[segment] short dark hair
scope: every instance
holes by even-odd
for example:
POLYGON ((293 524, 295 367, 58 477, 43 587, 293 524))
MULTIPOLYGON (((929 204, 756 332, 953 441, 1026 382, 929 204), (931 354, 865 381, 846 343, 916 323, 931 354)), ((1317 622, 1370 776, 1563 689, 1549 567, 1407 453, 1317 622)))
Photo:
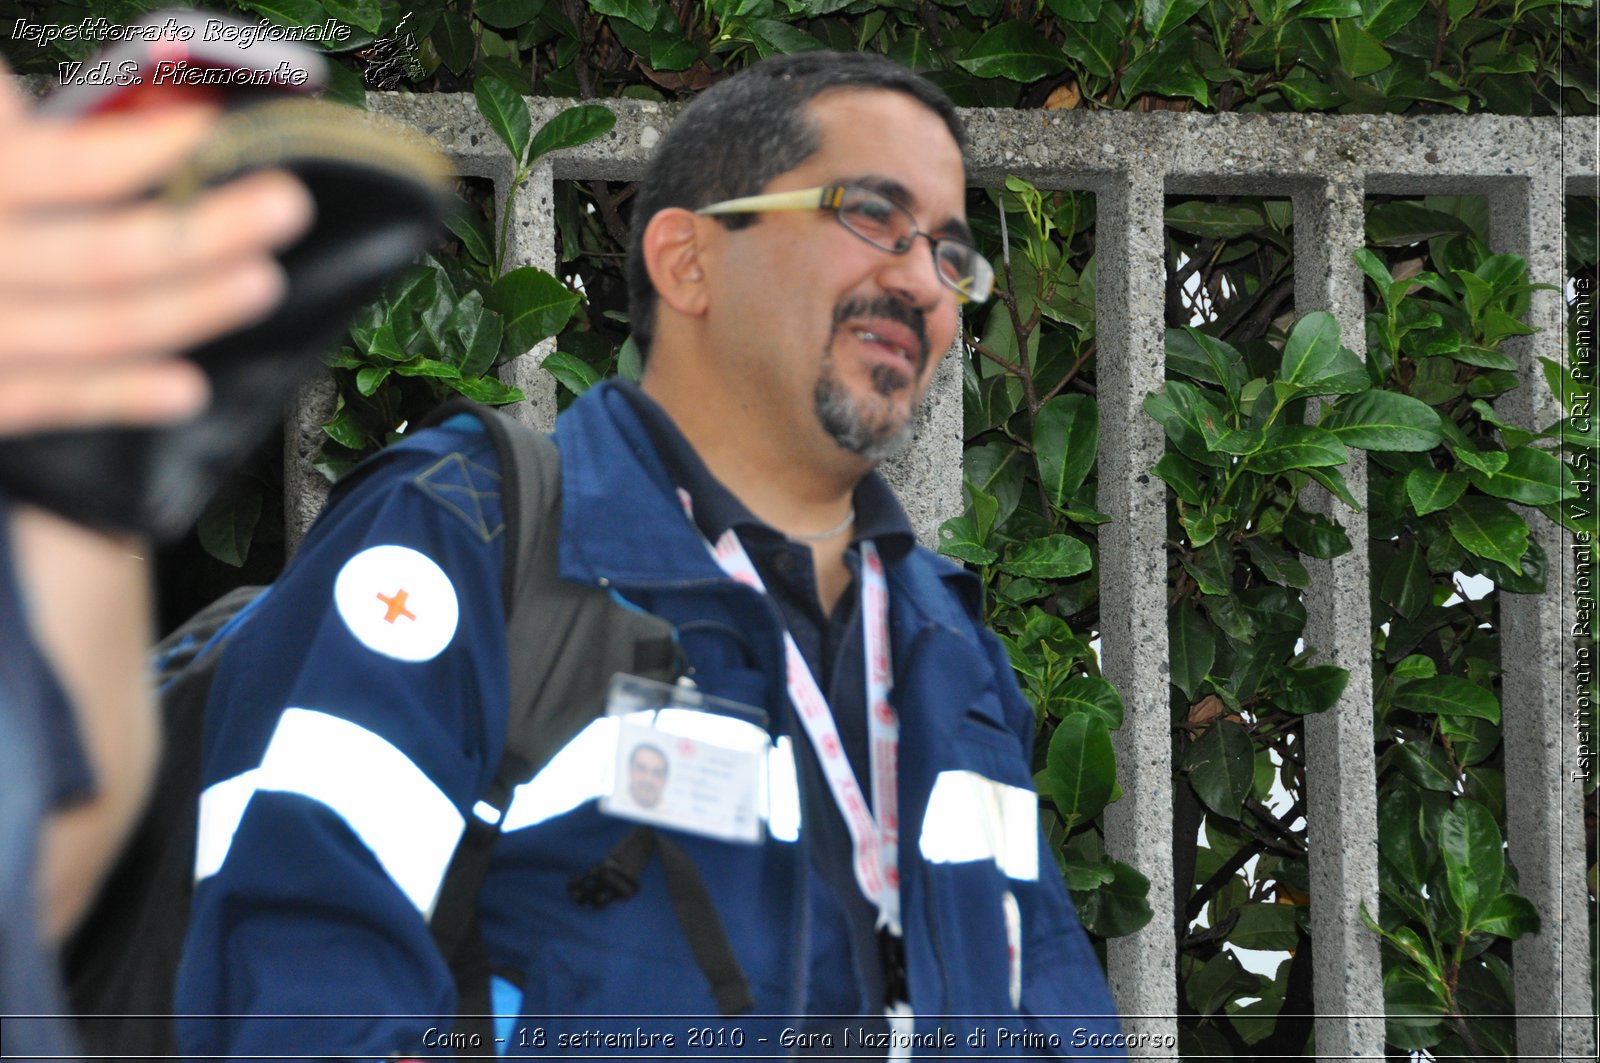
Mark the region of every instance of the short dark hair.
MULTIPOLYGON (((773 178, 800 165, 818 149, 818 134, 804 109, 816 96, 834 89, 889 90, 909 95, 943 120, 961 151, 965 151, 966 136, 953 104, 940 88, 880 54, 819 51, 773 57, 720 82, 695 99, 678 117, 657 148, 636 191, 628 249, 627 276, 631 332, 642 357, 648 357, 655 328, 657 295, 643 260, 643 233, 654 214, 674 206, 692 210, 723 200, 756 194, 773 178)), ((754 216, 732 215, 718 219, 732 229, 752 223, 754 216)))

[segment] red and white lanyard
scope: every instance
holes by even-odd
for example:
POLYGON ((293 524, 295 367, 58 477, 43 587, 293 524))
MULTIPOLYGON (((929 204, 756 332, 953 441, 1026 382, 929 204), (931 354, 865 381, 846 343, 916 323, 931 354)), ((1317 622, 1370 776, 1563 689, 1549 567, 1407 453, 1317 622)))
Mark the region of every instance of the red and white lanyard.
MULTIPOLYGON (((790 632, 784 629, 788 693, 821 764, 826 781, 852 839, 854 873, 864 896, 879 909, 879 926, 901 935, 898 860, 898 720, 888 698, 892 683, 888 627, 888 591, 884 569, 874 543, 861 542, 861 605, 868 714, 869 753, 874 802, 869 808, 843 748, 832 711, 790 632)), ((707 548, 716 562, 731 578, 767 594, 763 581, 737 535, 730 528, 707 548)), ((686 511, 691 508, 687 492, 680 492, 686 511)))

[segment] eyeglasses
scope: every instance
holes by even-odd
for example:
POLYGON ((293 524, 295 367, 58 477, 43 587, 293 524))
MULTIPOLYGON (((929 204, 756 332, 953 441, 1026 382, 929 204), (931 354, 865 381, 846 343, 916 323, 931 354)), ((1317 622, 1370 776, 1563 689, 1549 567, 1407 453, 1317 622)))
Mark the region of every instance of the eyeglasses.
POLYGON ((855 185, 837 185, 732 199, 701 208, 696 213, 702 215, 744 214, 773 211, 830 210, 845 229, 877 248, 901 256, 909 251, 918 235, 928 238, 939 281, 956 292, 961 301, 982 302, 990 296, 995 275, 991 264, 967 243, 948 237, 935 237, 919 229, 912 213, 880 192, 855 185))

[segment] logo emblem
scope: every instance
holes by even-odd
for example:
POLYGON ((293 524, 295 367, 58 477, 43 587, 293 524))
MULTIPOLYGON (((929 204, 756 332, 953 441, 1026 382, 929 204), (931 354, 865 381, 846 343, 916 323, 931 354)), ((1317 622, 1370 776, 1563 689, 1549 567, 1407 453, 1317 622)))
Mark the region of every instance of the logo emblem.
POLYGON ((406 546, 386 545, 365 549, 348 560, 337 577, 334 590, 335 603, 340 616, 353 636, 370 650, 397 660, 421 663, 439 655, 450 643, 458 626, 459 606, 455 590, 443 570, 427 556, 406 546))

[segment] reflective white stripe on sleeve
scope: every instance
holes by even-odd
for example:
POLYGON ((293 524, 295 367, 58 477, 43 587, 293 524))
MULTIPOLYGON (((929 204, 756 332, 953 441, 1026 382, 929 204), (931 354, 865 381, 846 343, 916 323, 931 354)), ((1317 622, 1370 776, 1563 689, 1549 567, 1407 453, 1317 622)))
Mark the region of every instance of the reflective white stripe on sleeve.
POLYGON ((1038 880, 1038 837, 1037 796, 1032 790, 1004 784, 970 771, 943 771, 937 776, 926 810, 919 842, 920 854, 930 863, 963 863, 991 859, 1007 877, 1018 880, 1038 880))
POLYGON ((195 877, 197 882, 221 870, 246 807, 256 788, 260 769, 253 769, 213 785, 200 794, 195 877))
POLYGON ((444 876, 464 828, 464 818, 449 799, 410 759, 384 738, 348 720, 312 710, 290 708, 283 713, 259 768, 211 786, 201 795, 200 826, 196 874, 199 880, 221 869, 252 793, 273 792, 300 794, 324 805, 339 815, 423 916, 430 917, 444 876))
POLYGON ((530 780, 516 787, 501 827, 503 833, 534 826, 571 811, 587 801, 596 799, 612 789, 618 729, 617 719, 608 717, 593 721, 565 746, 530 780))
POLYGON ((792 739, 786 735, 778 737, 769 751, 767 759, 766 789, 767 803, 765 810, 769 831, 774 839, 786 842, 798 841, 801 824, 801 807, 797 778, 797 770, 792 739))

